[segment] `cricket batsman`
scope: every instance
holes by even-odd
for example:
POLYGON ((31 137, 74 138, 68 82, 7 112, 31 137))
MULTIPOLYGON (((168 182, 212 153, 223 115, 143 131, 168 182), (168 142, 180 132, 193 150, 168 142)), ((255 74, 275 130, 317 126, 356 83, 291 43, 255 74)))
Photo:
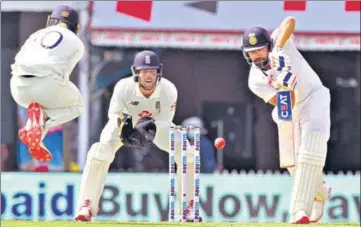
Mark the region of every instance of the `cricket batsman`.
MULTIPOLYGON (((243 36, 243 45, 242 49, 245 59, 251 66, 248 83, 251 91, 267 103, 276 105, 276 94, 279 89, 291 91, 293 117, 295 153, 296 157, 295 168, 287 168, 294 179, 290 208, 291 222, 295 224, 306 224, 318 222, 323 216, 325 202, 331 197, 331 188, 323 183, 323 173, 327 152, 327 144, 330 134, 330 92, 322 83, 319 77, 310 66, 297 49, 293 40, 293 34, 295 27, 295 18, 287 17, 271 35, 264 28, 254 27, 246 30, 243 36)), ((274 121, 278 124, 277 113, 277 108, 273 109, 272 116, 274 121)))
POLYGON ((77 88, 69 79, 71 73, 84 54, 84 45, 77 35, 79 28, 79 19, 78 12, 74 9, 65 5, 60 5, 53 11, 49 17, 45 28, 37 31, 28 38, 15 57, 15 61, 11 66, 12 72, 12 76, 10 84, 12 96, 17 104, 27 109, 28 119, 25 127, 19 130, 18 134, 21 141, 28 146, 29 152, 32 157, 40 161, 47 162, 52 159, 52 155, 42 142, 49 129, 67 122, 79 116, 83 110, 83 103, 81 95, 77 88))
MULTIPOLYGON (((99 209, 98 205, 102 194, 109 167, 115 158, 115 154, 121 146, 138 148, 143 148, 152 142, 162 150, 169 152, 169 131, 170 127, 175 125, 172 122, 175 112, 178 93, 174 84, 162 76, 162 65, 157 54, 151 51, 144 50, 136 54, 134 59, 134 63, 131 67, 133 76, 128 78, 122 79, 116 84, 114 90, 110 103, 108 114, 108 121, 101 133, 99 142, 93 144, 88 152, 85 166, 82 177, 75 220, 80 221, 91 221, 92 217, 95 217, 99 209)), ((194 222, 192 215, 194 174, 192 170, 187 172, 187 200, 189 204, 187 211, 187 218, 189 222, 194 222)), ((192 151, 188 142, 189 149, 187 153, 188 164, 188 169, 194 169, 194 164, 192 151)), ((177 165, 178 169, 177 173, 178 181, 180 182, 181 173, 180 169, 181 165, 177 165)), ((175 146, 181 146, 180 136, 177 135, 175 146)), ((176 163, 180 163, 180 152, 176 153, 176 163)), ((181 184, 179 182, 178 186, 179 192, 181 191, 181 184)), ((181 195, 177 198, 181 199, 181 195)))

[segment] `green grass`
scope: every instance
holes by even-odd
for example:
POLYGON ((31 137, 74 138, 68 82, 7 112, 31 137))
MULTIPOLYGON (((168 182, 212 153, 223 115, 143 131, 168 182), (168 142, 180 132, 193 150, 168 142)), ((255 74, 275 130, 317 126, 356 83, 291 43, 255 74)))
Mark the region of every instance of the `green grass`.
MULTIPOLYGON (((284 223, 228 223, 211 222, 205 223, 175 223, 159 222, 155 223, 149 222, 89 222, 89 223, 69 221, 31 221, 7 221, 1 220, 1 227, 97 227, 148 227, 177 227, 175 226, 190 227, 196 226, 203 227, 295 227, 295 225, 288 224, 284 223)), ((321 224, 313 224, 310 226, 321 227, 353 227, 360 226, 360 223, 323 223, 321 224)))

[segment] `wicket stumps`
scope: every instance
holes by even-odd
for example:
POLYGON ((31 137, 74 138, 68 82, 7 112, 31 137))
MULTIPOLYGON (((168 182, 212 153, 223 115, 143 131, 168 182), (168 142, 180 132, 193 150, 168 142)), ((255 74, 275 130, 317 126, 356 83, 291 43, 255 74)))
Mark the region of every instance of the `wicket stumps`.
POLYGON ((188 206, 187 195, 187 186, 186 184, 188 167, 187 169, 187 151, 189 150, 188 146, 187 137, 187 131, 189 130, 193 132, 194 138, 194 144, 195 145, 191 146, 193 152, 194 162, 194 169, 190 171, 194 171, 194 185, 193 192, 194 190, 193 206, 192 213, 193 211, 194 222, 199 222, 200 212, 200 200, 199 196, 200 186, 200 128, 190 126, 186 127, 181 126, 171 127, 169 133, 169 222, 175 222, 175 194, 176 171, 175 162, 175 157, 178 147, 178 153, 180 151, 180 163, 177 164, 181 166, 180 170, 181 172, 181 188, 182 192, 178 192, 178 196, 181 196, 181 221, 186 223, 187 219, 186 211, 188 206), (176 146, 176 133, 179 133, 179 137, 181 141, 181 146, 176 146))

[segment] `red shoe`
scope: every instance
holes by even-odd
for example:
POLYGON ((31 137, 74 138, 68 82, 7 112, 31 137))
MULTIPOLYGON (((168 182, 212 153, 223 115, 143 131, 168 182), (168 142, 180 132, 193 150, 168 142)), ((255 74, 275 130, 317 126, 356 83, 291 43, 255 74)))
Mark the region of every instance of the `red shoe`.
POLYGON ((296 213, 293 217, 293 221, 290 223, 295 224, 310 224, 310 219, 306 214, 305 212, 300 210, 301 211, 296 212, 296 213))
POLYGON ((24 145, 28 146, 28 139, 27 137, 28 131, 25 126, 24 128, 22 128, 18 131, 18 135, 20 140, 24 145))
POLYGON ((20 139, 24 144, 28 146, 30 155, 34 158, 42 162, 48 162, 52 159, 52 155, 44 145, 42 141, 43 130, 42 128, 44 124, 44 117, 41 108, 40 103, 34 102, 29 105, 28 110, 28 118, 30 122, 30 126, 27 126, 19 130, 18 134, 20 139))
POLYGON ((91 202, 90 200, 86 200, 85 203, 85 205, 81 207, 77 213, 76 217, 75 218, 76 221, 88 222, 92 220, 92 213, 90 204, 91 202))

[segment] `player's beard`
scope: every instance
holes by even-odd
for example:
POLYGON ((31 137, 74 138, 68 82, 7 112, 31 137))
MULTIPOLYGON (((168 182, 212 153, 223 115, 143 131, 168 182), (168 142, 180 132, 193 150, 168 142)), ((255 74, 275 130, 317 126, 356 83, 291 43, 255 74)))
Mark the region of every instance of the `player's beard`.
POLYGON ((157 80, 150 82, 143 81, 139 83, 141 88, 145 90, 153 90, 155 87, 157 82, 155 81, 157 80))
POLYGON ((263 70, 267 69, 270 64, 269 64, 270 62, 268 58, 266 57, 262 57, 255 59, 253 62, 257 67, 263 70))

